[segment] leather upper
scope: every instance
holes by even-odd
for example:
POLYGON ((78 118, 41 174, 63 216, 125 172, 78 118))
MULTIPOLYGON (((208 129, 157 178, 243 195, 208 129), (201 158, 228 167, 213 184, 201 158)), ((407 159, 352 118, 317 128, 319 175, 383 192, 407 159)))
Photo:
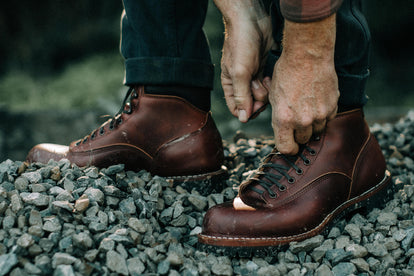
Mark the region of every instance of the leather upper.
POLYGON ((64 157, 81 167, 92 165, 99 167, 106 167, 110 165, 121 163, 125 164, 126 169, 137 170, 145 169, 163 176, 189 175, 206 173, 220 169, 223 161, 223 153, 221 137, 209 112, 203 112, 180 97, 159 95, 145 94, 143 87, 136 87, 131 96, 130 102, 125 108, 128 112, 122 112, 116 118, 116 122, 111 129, 111 123, 106 122, 92 134, 85 139, 72 142, 66 151, 56 151, 63 146, 41 144, 34 147, 28 155, 27 160, 47 163, 50 158, 58 160, 64 157))
MULTIPOLYGON (((201 242, 214 240, 220 245, 234 245, 236 239, 241 247, 244 241, 250 245, 259 244, 271 238, 273 243, 284 240, 295 240, 295 238, 324 224, 326 219, 333 214, 338 207, 372 188, 383 180, 386 168, 385 161, 380 148, 375 138, 371 135, 363 116, 362 109, 338 114, 336 118, 328 122, 325 130, 318 139, 314 139, 307 144, 311 151, 304 149, 302 153, 310 162, 305 163, 302 158, 297 158, 295 165, 302 170, 297 173, 295 168, 291 167, 287 174, 295 179, 293 183, 289 183, 287 176, 282 176, 279 182, 286 188, 281 190, 275 184, 269 188, 276 194, 275 198, 254 179, 259 178, 271 183, 261 175, 257 175, 242 183, 239 192, 239 198, 253 210, 236 210, 231 202, 216 206, 210 209, 204 217, 203 230, 200 236, 201 242)), ((274 152, 265 162, 282 165, 288 167, 288 162, 278 154, 274 152)), ((262 171, 279 174, 275 169, 263 166, 262 171)))

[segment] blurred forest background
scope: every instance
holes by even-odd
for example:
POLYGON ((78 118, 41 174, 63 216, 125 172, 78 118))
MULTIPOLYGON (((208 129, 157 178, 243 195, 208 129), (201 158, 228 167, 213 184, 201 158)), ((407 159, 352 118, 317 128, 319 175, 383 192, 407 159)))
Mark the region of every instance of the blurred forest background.
MULTIPOLYGON (((122 84, 123 78, 123 60, 119 52, 120 16, 123 8, 122 1, 76 0, 69 1, 55 0, 46 0, 40 1, 23 0, 19 1, 2 1, 0 5, 0 117, 0 161, 7 158, 23 159, 30 147, 39 142, 51 142, 67 144, 72 140, 82 137, 98 125, 99 114, 112 114, 117 111, 126 89, 122 84)), ((367 92, 371 99, 366 110, 368 120, 375 121, 390 121, 401 115, 414 106, 413 32, 414 20, 414 0, 363 0, 364 9, 372 34, 371 76, 368 83, 367 92)), ((271 135, 270 114, 269 109, 254 121, 243 126, 229 114, 225 105, 220 84, 220 52, 223 41, 223 26, 220 14, 211 0, 205 26, 205 30, 211 46, 211 52, 216 71, 215 88, 213 92, 213 115, 225 139, 230 139, 239 128, 251 136, 271 135)))

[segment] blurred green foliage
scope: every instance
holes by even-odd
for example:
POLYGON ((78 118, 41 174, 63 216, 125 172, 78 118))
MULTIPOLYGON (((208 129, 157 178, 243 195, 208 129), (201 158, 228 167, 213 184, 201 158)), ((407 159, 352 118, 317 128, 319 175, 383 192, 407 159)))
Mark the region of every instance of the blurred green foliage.
POLYGON ((73 62, 78 62, 91 54, 95 55, 99 53, 112 52, 117 49, 119 42, 119 20, 122 9, 122 1, 78 0, 65 1, 61 0, 45 0, 39 1, 21 0, 19 1, 1 1, 0 6, 0 73, 5 73, 11 70, 20 70, 35 76, 39 76, 58 73, 67 65, 73 62))
POLYGON ((0 82, 0 103, 7 104, 10 109, 19 111, 30 110, 53 109, 71 109, 75 108, 82 109, 93 108, 99 104, 105 106, 118 100, 116 91, 120 90, 123 73, 123 60, 118 54, 103 54, 89 57, 84 60, 67 67, 60 73, 51 77, 33 77, 33 75, 20 71, 12 72, 5 74, 0 82))

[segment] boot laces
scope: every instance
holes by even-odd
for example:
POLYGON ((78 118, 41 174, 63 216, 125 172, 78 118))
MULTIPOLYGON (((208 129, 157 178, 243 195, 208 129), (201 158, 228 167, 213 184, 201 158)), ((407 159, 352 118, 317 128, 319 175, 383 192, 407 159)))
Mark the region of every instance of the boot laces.
MULTIPOLYGON (((304 154, 304 150, 308 151, 310 155, 315 155, 316 151, 308 146, 306 145, 301 145, 300 149, 298 154, 291 156, 285 155, 278 152, 273 152, 269 154, 265 160, 268 160, 262 164, 256 174, 252 179, 254 181, 262 187, 268 192, 270 198, 276 198, 277 194, 271 189, 273 186, 277 186, 280 192, 286 191, 286 186, 280 183, 280 182, 284 176, 286 178, 288 183, 291 184, 295 183, 296 179, 287 172, 291 169, 289 168, 294 168, 297 175, 303 174, 303 169, 296 165, 296 160, 299 158, 303 160, 303 164, 307 166, 311 164, 311 162, 304 154), (275 164, 271 162, 272 156, 274 156, 276 155, 283 159, 287 164, 287 166, 279 164, 275 164), (275 173, 272 172, 269 169, 273 169, 275 173)), ((264 191, 255 187, 250 184, 249 189, 262 195, 264 191)))
POLYGON ((112 116, 108 115, 104 115, 103 117, 109 117, 109 119, 101 125, 101 126, 94 130, 88 135, 87 135, 83 138, 78 140, 75 145, 79 145, 79 144, 87 142, 90 138, 92 140, 98 135, 102 136, 105 132, 105 127, 108 123, 109 125, 109 130, 113 130, 118 125, 122 124, 122 117, 120 116, 124 113, 126 114, 130 114, 133 112, 132 103, 131 105, 132 100, 138 98, 138 94, 134 88, 130 87, 127 92, 124 98, 120 109, 116 114, 112 116))

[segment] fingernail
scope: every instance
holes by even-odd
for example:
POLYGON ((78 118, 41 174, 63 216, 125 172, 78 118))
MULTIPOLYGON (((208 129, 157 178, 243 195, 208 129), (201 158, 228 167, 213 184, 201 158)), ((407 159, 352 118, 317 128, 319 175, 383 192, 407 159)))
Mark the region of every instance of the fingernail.
POLYGON ((252 81, 252 85, 254 89, 259 89, 260 85, 259 87, 259 84, 257 80, 253 80, 255 81, 252 81))
POLYGON ((240 122, 247 122, 247 115, 245 110, 239 110, 238 113, 238 118, 240 122))

